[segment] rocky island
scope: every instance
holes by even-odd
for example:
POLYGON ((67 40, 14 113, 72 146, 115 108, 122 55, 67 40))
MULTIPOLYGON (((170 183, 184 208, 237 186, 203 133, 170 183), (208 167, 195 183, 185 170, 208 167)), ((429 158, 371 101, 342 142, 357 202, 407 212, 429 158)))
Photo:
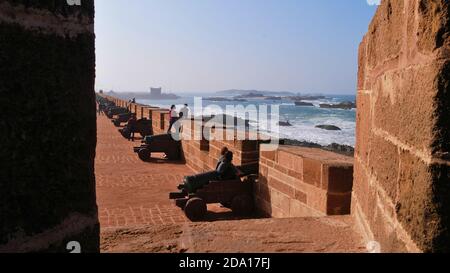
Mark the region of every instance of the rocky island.
POLYGON ((207 101, 220 102, 247 102, 247 100, 234 97, 233 98, 219 97, 211 97, 207 98, 205 98, 203 99, 207 101))
POLYGON ((356 104, 353 102, 341 102, 343 103, 335 104, 320 104, 320 108, 331 109, 342 109, 349 110, 354 109, 356 108, 356 104))
POLYGON ((300 101, 296 101, 295 104, 297 106, 306 106, 310 107, 315 105, 314 104, 306 102, 300 101))
POLYGON ((333 125, 317 125, 316 128, 325 130, 334 131, 341 131, 341 128, 338 127, 333 125))

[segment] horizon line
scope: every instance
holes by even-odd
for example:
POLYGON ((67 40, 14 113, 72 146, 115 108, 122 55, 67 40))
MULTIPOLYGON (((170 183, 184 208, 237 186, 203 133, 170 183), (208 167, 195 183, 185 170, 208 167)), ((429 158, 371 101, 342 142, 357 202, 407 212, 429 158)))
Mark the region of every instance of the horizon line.
MULTIPOLYGON (((268 90, 246 89, 224 89, 226 90, 206 91, 168 91, 162 93, 169 94, 213 94, 226 91, 252 91, 259 92, 282 93, 291 93, 295 95, 297 94, 304 95, 356 95, 357 91, 355 90, 350 92, 346 91, 340 91, 331 93, 320 91, 303 92, 299 91, 272 91, 268 90)), ((98 89, 96 89, 95 92, 99 92, 101 90, 105 93, 111 92, 118 93, 150 93, 150 91, 122 91, 98 89)))

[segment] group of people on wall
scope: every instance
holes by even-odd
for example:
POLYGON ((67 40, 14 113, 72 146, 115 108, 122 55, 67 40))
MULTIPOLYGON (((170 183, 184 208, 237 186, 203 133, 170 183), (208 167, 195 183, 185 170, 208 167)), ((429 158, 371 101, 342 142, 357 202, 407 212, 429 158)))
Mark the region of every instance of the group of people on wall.
MULTIPOLYGON (((172 129, 176 123, 178 121, 189 117, 189 113, 190 111, 188 107, 188 104, 184 104, 178 113, 176 106, 174 105, 171 106, 170 111, 170 116, 169 127, 167 133, 171 134, 172 129)), ((179 131, 179 127, 178 125, 176 129, 178 133, 179 131)))

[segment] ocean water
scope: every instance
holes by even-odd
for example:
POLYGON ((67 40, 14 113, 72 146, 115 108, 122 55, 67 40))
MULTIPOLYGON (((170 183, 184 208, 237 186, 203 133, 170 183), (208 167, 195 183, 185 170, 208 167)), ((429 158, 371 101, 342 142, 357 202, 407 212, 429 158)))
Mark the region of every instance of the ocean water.
POLYGON ((177 109, 180 109, 184 103, 188 103, 192 113, 196 116, 202 115, 219 114, 225 113, 250 120, 250 125, 268 134, 279 137, 327 145, 336 143, 355 147, 356 112, 355 109, 351 110, 331 109, 321 109, 318 104, 325 103, 335 104, 346 101, 356 101, 355 95, 325 95, 326 99, 307 101, 313 103, 315 107, 310 107, 296 106, 294 102, 289 100, 275 101, 270 101, 258 99, 250 99, 246 102, 219 102, 203 100, 201 105, 197 104, 194 108, 194 98, 198 98, 217 97, 213 94, 211 95, 199 94, 183 94, 181 98, 177 100, 138 100, 139 103, 159 107, 168 108, 173 104, 177 105, 177 109), (343 129, 340 131, 331 131, 315 128, 318 125, 333 125, 343 129), (262 106, 267 106, 268 110, 268 114, 259 116, 256 114, 262 106), (292 127, 285 127, 277 126, 279 121, 289 121, 292 127), (227 106, 233 108, 233 111, 227 111, 227 106), (234 107, 241 106, 242 110, 234 107), (279 111, 275 111, 278 107, 279 111))

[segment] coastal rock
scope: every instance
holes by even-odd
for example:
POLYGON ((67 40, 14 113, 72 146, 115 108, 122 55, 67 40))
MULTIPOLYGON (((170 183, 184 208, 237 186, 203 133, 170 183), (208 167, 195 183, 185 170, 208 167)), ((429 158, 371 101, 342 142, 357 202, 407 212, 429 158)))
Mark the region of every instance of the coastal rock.
POLYGON ((247 102, 247 100, 243 99, 235 98, 237 97, 232 98, 218 97, 208 97, 210 98, 205 98, 203 99, 207 101, 220 102, 247 102))
POLYGON ((326 97, 321 95, 314 96, 312 95, 310 96, 307 95, 303 96, 290 96, 289 99, 296 101, 311 100, 315 100, 326 99, 326 97))
POLYGON ((343 103, 335 104, 320 104, 320 108, 333 109, 344 109, 348 110, 356 108, 356 104, 353 102, 341 102, 343 103))
POLYGON ((355 152, 354 147, 335 143, 325 146, 315 143, 296 140, 290 139, 280 139, 280 144, 283 145, 297 146, 301 147, 316 148, 325 150, 333 152, 344 155, 353 157, 355 152))
POLYGON ((336 131, 341 131, 342 129, 336 126, 332 125, 319 125, 315 127, 321 129, 325 130, 336 131))
POLYGON ((278 125, 282 127, 289 127, 294 126, 288 121, 280 121, 279 123, 278 121, 278 125))
POLYGON ((310 107, 314 106, 314 104, 306 102, 300 101, 296 101, 295 104, 297 106, 306 106, 310 107))
POLYGON ((268 100, 277 101, 281 101, 282 99, 282 97, 276 96, 268 96, 270 97, 266 97, 263 99, 268 100))
POLYGON ((210 124, 214 123, 222 125, 232 126, 232 127, 236 126, 241 127, 248 127, 250 126, 249 122, 251 122, 249 120, 224 114, 219 114, 217 115, 212 116, 208 119, 208 123, 210 124))

